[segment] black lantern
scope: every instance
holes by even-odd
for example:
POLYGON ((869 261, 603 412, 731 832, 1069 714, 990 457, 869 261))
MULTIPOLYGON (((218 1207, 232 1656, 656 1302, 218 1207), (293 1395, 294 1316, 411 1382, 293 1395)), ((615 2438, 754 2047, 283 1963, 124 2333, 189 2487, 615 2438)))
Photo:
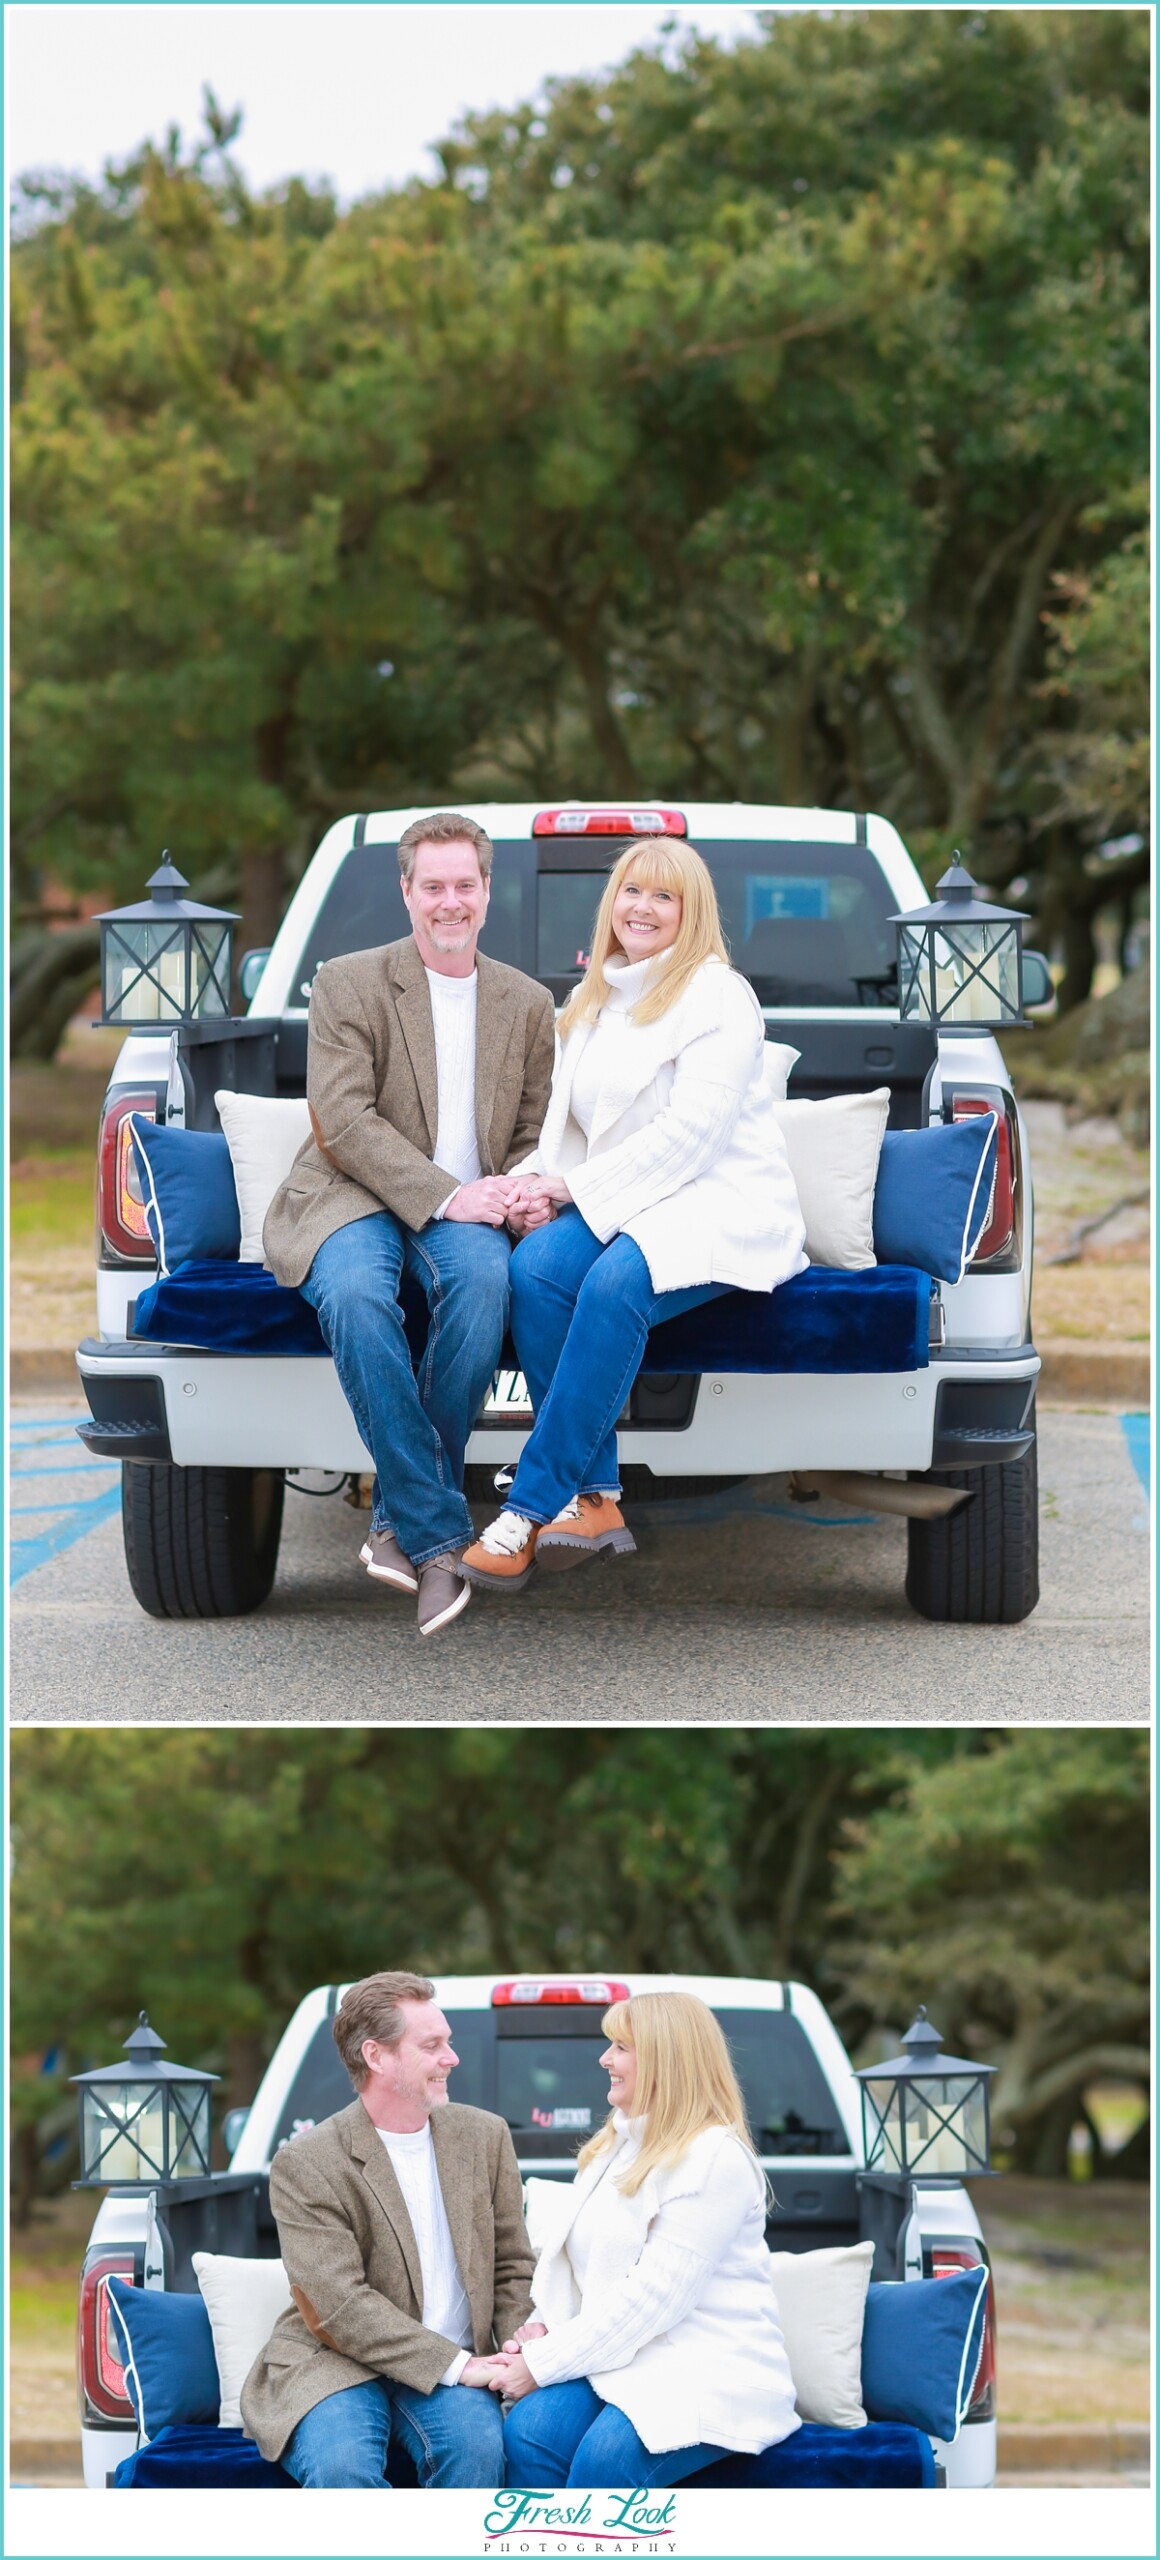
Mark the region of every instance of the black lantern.
POLYGON ((1024 913, 985 902, 957 852, 951 867, 938 882, 933 904, 891 918, 898 935, 899 1018, 969 1034, 1021 1024, 1024 1019, 1022 932, 1024 913))
POLYGON ((918 2181, 992 2174, 990 2152, 989 2080, 995 2067, 942 2054, 942 2038, 921 2006, 903 2042, 903 2056, 860 2071, 866 2170, 905 2175, 918 2181))
POLYGON ((81 2185, 152 2186, 184 2177, 201 2177, 210 2174, 211 2090, 218 2076, 164 2061, 165 2042, 150 2028, 145 2010, 125 2045, 128 2061, 72 2077, 80 2092, 81 2185))
POLYGON ((229 1017, 234 913, 197 904, 183 894, 189 885, 164 852, 159 866, 147 883, 150 899, 100 916, 102 1023, 116 1026, 169 1025, 209 1018, 229 1017))

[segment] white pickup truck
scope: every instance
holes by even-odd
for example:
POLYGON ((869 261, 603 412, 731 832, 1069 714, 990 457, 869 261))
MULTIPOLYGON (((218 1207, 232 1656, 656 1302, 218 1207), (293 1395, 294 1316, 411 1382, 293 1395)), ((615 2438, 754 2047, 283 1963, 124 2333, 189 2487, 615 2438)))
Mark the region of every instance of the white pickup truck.
MULTIPOLYGON (((932 2179, 912 2191, 906 2181, 864 2171, 860 2091, 848 2056, 820 1999, 805 1985, 744 1978, 637 1975, 595 1978, 556 1974, 545 1977, 444 1976, 435 1984, 459 2058, 451 2098, 501 2114, 509 2124, 524 2177, 571 2179, 577 2150, 604 2117, 608 2094, 597 2059, 604 2046, 600 2019, 612 1999, 655 1990, 692 1991, 714 2008, 729 2041, 757 2147, 778 2199, 766 2235, 776 2250, 798 2252, 875 2241, 874 2279, 919 2279, 989 2262, 974 2206, 957 2178, 932 2179)), ((304 1997, 281 2038, 251 2106, 224 2120, 232 2169, 207 2179, 187 2178, 151 2193, 110 2191, 98 2208, 80 2282, 78 2370, 85 2484, 99 2489, 138 2440, 106 2298, 109 2276, 192 2294, 197 2289, 191 2261, 195 2249, 266 2258, 280 2254, 269 2199, 269 2163, 280 2146, 350 2103, 352 2091, 333 2042, 332 2021, 345 1986, 322 1986, 304 1997)), ((988 2286, 984 2347, 969 2409, 956 2443, 934 2449, 949 2488, 994 2486, 997 2436, 993 2285, 988 2286)))
MULTIPOLYGON (((992 1110, 998 1117, 998 1166, 990 1215, 965 1278, 932 1291, 928 1359, 904 1372, 640 1376, 620 1425, 626 1498, 682 1494, 761 1474, 855 1473, 880 1479, 884 1508, 905 1509, 915 1478, 971 1496, 940 1516, 908 1517, 907 1597, 922 1616, 958 1622, 1017 1622, 1038 1600, 1035 1386, 1039 1363, 1031 1337, 1032 1196, 1025 1135, 1001 1052, 990 1033, 950 1037, 898 1017, 894 913, 924 903, 924 886, 894 827, 883 818, 824 810, 687 803, 680 811, 473 804, 496 849, 485 951, 538 977, 561 1002, 578 980, 609 859, 628 836, 678 822, 711 865, 732 960, 755 987, 770 1038, 799 1050, 790 1097, 814 1098, 890 1086, 890 1127, 907 1129, 992 1110)), ((128 1575, 141 1606, 159 1617, 242 1614, 267 1598, 275 1576, 285 1486, 320 1472, 336 1489, 371 1466, 329 1358, 256 1357, 131 1339, 133 1302, 156 1276, 128 1124, 133 1111, 179 1127, 216 1128, 216 1088, 295 1098, 304 1094, 309 990, 321 961, 395 939, 407 930, 394 851, 411 809, 346 818, 331 826, 296 891, 272 949, 242 961, 246 1017, 126 1036, 102 1107, 98 1174, 98 1333, 76 1355, 91 1414, 80 1430, 90 1450, 123 1462, 123 1512, 128 1575)), ((468 1445, 468 1491, 487 1498, 495 1469, 515 1462, 530 1417, 521 1377, 501 1370, 468 1445)), ((1045 962, 1025 954, 1040 1000, 1051 991, 1045 962)))

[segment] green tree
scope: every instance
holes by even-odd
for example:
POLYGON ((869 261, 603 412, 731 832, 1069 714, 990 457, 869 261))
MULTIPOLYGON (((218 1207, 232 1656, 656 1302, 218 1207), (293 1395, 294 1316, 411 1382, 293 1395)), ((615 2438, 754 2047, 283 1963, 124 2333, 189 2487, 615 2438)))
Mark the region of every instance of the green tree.
POLYGON ((61 2087, 29 2064, 54 2046, 70 2070, 110 2057, 144 2004, 177 2053, 223 2073, 225 2104, 246 2102, 293 2006, 309 1987, 401 1960, 437 1972, 606 1967, 809 1979, 855 2043, 924 1997, 950 2040, 1003 2056, 1000 2114, 1032 2161, 1052 2160, 1093 2074, 1146 2068, 1146 1868, 1141 1741, 1106 1735, 629 1730, 233 1731, 208 1727, 175 1732, 50 1729, 17 1732, 12 1745, 12 2021, 18 2174, 31 2197, 39 2124, 61 2087))
MULTIPOLYGON (((227 119, 184 158, 177 142, 41 204, 14 254, 14 878, 30 920, 44 869, 80 885, 132 886, 166 840, 203 887, 240 890, 247 941, 267 941, 314 836, 341 809, 440 796, 624 790, 886 807, 931 863, 956 840, 1000 890, 1018 876, 1068 949, 1067 1002, 1091 982, 1086 892, 1107 796, 1057 785, 1071 734, 1134 730, 1137 675, 1106 658, 1081 695, 1044 691, 1059 610, 1096 596, 1136 529, 1147 434, 1147 26, 1137 11, 1086 11, 775 13, 731 53, 692 37, 672 55, 638 54, 603 80, 553 84, 541 106, 469 121, 443 147, 443 177, 336 212, 298 182, 253 200, 229 163, 227 119)), ((1098 866, 1105 904, 1137 889, 1140 855, 1098 866)))
POLYGON ((1000 2139, 1011 2145, 1017 2164, 1042 2174, 1065 2175, 1068 2135, 1090 2086, 1106 2078, 1149 2085, 1149 1740, 1146 1733, 1061 1729, 990 1735, 983 1753, 904 1771, 898 1800, 854 1823, 836 1861, 834 1915, 846 1927, 834 1959, 847 1992, 883 2023, 922 1998, 945 2036, 947 2048, 1001 2060, 992 2108, 1000 2139))

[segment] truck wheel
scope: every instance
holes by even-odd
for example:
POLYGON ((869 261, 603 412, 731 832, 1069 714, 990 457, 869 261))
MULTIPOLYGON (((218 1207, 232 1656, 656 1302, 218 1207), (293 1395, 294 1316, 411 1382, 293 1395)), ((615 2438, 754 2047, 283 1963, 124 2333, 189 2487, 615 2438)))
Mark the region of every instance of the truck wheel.
POLYGON ((939 1470, 924 1481, 967 1488, 972 1498, 940 1519, 908 1521, 907 1599, 917 1613, 934 1622, 1014 1624, 1031 1614, 1039 1599, 1037 1451, 1035 1442, 1023 1458, 1007 1463, 953 1471, 939 1470))
POLYGON ((284 1478, 280 1471, 210 1467, 183 1467, 134 1461, 122 1469, 122 1511, 125 1557, 133 1594, 146 1613, 159 1618, 217 1618, 251 1613, 267 1599, 274 1580, 283 1514, 284 1478))

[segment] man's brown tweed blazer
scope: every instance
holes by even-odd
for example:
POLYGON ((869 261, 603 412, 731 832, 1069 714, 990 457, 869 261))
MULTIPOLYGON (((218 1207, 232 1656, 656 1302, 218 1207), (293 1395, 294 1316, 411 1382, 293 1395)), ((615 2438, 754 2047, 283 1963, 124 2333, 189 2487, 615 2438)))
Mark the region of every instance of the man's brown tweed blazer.
MULTIPOLYGON (((283 1286, 301 1286, 323 1241, 343 1226, 386 1207, 412 1230, 423 1227, 455 1187, 456 1177, 433 1162, 438 1120, 437 1060, 430 995, 424 965, 413 937, 330 961, 317 972, 311 997, 307 1057, 307 1091, 314 1133, 303 1145, 267 1213, 263 1240, 266 1263, 283 1286)), ((534 1148, 546 1111, 554 1060, 554 1016, 551 995, 533 979, 478 954, 475 1107, 480 1164, 484 1174, 505 1173, 534 1148)))
MULTIPOLYGON (((283 2313, 246 2379, 240 2400, 244 2425, 267 2459, 276 2462, 299 2421, 323 2398, 381 2376, 426 2392, 437 2385, 458 2351, 457 2344, 422 2326, 421 2272, 413 2229, 386 2149, 360 2099, 349 2108, 278 2150, 270 2168, 270 2191, 286 2270, 297 2307, 283 2313)), ((510 2134, 501 2117, 449 2102, 431 2114, 436 2165, 460 2273, 470 2307, 475 2353, 489 2353, 530 2317, 530 2282, 534 2261, 523 2219, 521 2180, 510 2134)))

